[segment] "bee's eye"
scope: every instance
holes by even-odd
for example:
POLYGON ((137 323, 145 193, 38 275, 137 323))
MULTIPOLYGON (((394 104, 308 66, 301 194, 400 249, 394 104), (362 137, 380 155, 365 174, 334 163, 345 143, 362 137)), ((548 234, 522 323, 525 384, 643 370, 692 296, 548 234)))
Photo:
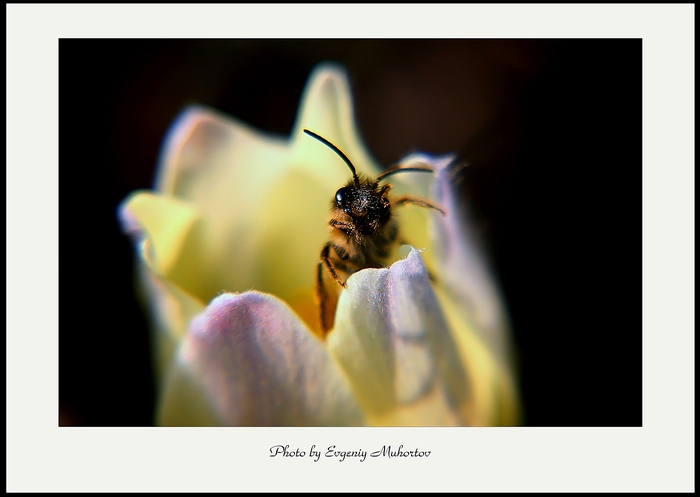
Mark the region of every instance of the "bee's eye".
POLYGON ((336 193, 335 197, 336 205, 340 208, 344 208, 346 204, 348 196, 348 189, 344 187, 344 188, 339 189, 336 193))

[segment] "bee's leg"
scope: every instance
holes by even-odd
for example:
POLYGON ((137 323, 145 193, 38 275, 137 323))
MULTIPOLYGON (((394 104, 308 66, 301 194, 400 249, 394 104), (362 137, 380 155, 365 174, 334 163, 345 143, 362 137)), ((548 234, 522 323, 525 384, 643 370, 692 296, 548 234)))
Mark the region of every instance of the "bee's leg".
POLYGON ((319 315, 321 327, 324 336, 333 327, 334 315, 334 297, 328 293, 324 283, 324 278, 323 269, 325 265, 332 278, 340 285, 344 287, 345 283, 338 276, 336 269, 348 272, 349 268, 343 263, 339 261, 333 262, 330 257, 331 241, 322 248, 320 259, 317 266, 316 285, 316 294, 319 305, 319 315))
POLYGON ((412 197, 410 196, 403 196, 393 199, 392 203, 397 206, 402 205, 409 203, 417 205, 428 208, 434 209, 438 211, 444 216, 446 215, 446 212, 440 207, 426 200, 412 197))
MULTIPOLYGON (((402 196, 393 200, 393 204, 398 206, 403 205, 410 203, 424 207, 434 209, 440 212, 444 216, 446 216, 446 213, 443 209, 432 203, 423 199, 420 199, 409 196, 402 196)), ((428 275, 430 280, 434 282, 436 281, 436 277, 432 272, 428 270, 428 275)), ((401 239, 400 243, 404 244, 408 244, 405 240, 401 239)))
POLYGON ((388 191, 392 188, 392 185, 388 183, 384 184, 386 185, 383 185, 379 193, 380 197, 384 197, 388 191))
MULTIPOLYGON (((352 236, 354 228, 352 224, 334 219, 329 220, 329 225, 340 230, 348 236, 352 236)), ((329 246, 331 243, 329 241, 329 246)))
POLYGON ((328 303, 329 294, 328 296, 323 280, 323 264, 320 260, 317 267, 316 290, 316 294, 319 305, 319 316, 321 328, 323 335, 332 327, 332 322, 328 322, 328 303))
POLYGON ((319 264, 325 264, 329 272, 333 278, 340 286, 345 287, 346 283, 340 280, 337 274, 334 263, 330 260, 330 249, 332 245, 332 242, 328 242, 323 248, 321 254, 321 259, 319 264))

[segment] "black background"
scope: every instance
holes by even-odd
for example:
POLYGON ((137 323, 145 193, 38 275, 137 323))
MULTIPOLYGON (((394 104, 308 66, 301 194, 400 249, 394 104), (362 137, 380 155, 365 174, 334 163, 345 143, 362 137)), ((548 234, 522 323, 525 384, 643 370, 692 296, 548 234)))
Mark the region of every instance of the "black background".
POLYGON ((360 132, 375 157, 387 166, 413 150, 435 153, 457 152, 466 163, 460 184, 476 230, 488 247, 510 311, 527 426, 642 426, 642 287, 641 40, 59 40, 59 392, 61 425, 134 426, 152 425, 155 387, 151 377, 150 348, 144 310, 135 298, 133 248, 116 223, 116 206, 133 189, 151 187, 161 140, 174 117, 188 103, 204 103, 269 132, 290 133, 302 90, 314 65, 324 60, 341 62, 348 70, 360 132))

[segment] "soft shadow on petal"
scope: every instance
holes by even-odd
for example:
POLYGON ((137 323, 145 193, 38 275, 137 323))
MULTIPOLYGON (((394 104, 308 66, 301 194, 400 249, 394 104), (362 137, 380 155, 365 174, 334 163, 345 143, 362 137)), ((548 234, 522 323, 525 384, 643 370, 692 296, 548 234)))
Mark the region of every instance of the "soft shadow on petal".
POLYGON ((223 294, 213 300, 205 310, 193 320, 189 331, 182 342, 161 403, 159 423, 167 425, 219 424, 237 426, 342 426, 363 424, 364 418, 341 372, 322 344, 281 300, 255 291, 241 294, 223 294))
POLYGON ((468 380, 445 320, 418 252, 413 249, 406 259, 396 262, 388 269, 371 269, 360 271, 349 278, 347 287, 340 298, 336 315, 336 327, 326 340, 329 350, 342 366, 360 403, 367 414, 370 424, 393 425, 457 425, 467 423, 462 411, 469 398, 468 380))

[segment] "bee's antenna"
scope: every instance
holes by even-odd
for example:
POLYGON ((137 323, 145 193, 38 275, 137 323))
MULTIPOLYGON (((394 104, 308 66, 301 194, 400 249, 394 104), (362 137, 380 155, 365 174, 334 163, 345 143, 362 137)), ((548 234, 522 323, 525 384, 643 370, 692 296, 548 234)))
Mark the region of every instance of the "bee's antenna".
POLYGON ((404 168, 398 168, 390 169, 384 172, 377 177, 375 183, 377 184, 384 178, 390 175, 395 174, 401 172, 434 172, 433 168, 409 167, 404 168))
POLYGON ((361 185, 354 166, 350 160, 339 148, 329 141, 321 136, 307 129, 302 130, 307 134, 315 138, 325 144, 340 156, 348 166, 352 172, 355 183, 357 186, 361 185))

